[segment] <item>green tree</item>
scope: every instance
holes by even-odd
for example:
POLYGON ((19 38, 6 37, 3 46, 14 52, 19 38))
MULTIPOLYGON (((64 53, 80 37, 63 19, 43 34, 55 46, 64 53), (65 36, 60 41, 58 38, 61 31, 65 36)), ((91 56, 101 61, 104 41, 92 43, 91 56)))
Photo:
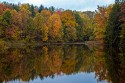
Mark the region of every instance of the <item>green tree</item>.
POLYGON ((33 17, 34 17, 36 13, 35 14, 35 9, 34 5, 31 5, 29 10, 30 10, 32 18, 33 17))
POLYGON ((12 18, 10 10, 6 10, 6 12, 5 10, 1 18, 1 22, 2 26, 0 26, 0 27, 2 31, 1 33, 5 40, 6 38, 7 40, 8 35, 7 37, 8 29, 9 28, 12 26, 12 18))
POLYGON ((9 24, 10 26, 12 21, 11 12, 9 10, 6 10, 3 15, 2 17, 3 21, 3 25, 8 26, 9 24))
POLYGON ((108 23, 106 27, 106 29, 105 36, 106 34, 105 38, 105 42, 106 44, 118 46, 120 40, 119 40, 120 26, 121 23, 119 21, 119 16, 120 8, 119 4, 115 4, 112 9, 111 14, 110 12, 108 23))
POLYGON ((44 8, 44 6, 42 5, 40 5, 39 10, 38 8, 39 14, 44 8))
POLYGON ((75 18, 78 25, 76 29, 77 31, 77 37, 78 39, 76 40, 81 41, 83 41, 84 34, 83 33, 83 20, 77 12, 75 14, 75 18))
POLYGON ((49 10, 53 12, 55 11, 55 7, 51 6, 50 8, 49 6, 49 10))
POLYGON ((86 37, 91 40, 92 39, 94 38, 93 31, 94 28, 93 23, 93 17, 92 19, 89 15, 88 16, 86 12, 79 12, 80 17, 83 19, 83 25, 82 26, 83 30, 83 34, 84 38, 86 37))

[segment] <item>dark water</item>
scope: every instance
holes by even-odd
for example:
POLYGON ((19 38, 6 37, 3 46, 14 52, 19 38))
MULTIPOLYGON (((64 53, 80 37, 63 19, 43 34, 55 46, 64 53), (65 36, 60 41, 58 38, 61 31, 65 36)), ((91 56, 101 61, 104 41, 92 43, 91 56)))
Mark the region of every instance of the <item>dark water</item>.
POLYGON ((90 47, 83 45, 48 45, 50 46, 32 47, 25 47, 21 48, 17 47, 9 48, 0 50, 0 83, 7 83, 5 82, 12 83, 22 83, 26 82, 31 83, 112 83, 125 83, 125 49, 123 48, 113 48, 109 47, 107 48, 103 46, 88 46, 90 47))

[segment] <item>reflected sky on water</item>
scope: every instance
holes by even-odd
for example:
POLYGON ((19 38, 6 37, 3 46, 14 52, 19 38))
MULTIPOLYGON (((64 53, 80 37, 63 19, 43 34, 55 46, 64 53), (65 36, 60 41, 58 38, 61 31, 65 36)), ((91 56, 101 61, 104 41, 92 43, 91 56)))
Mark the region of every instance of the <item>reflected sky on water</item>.
MULTIPOLYGON (((98 82, 97 81, 97 79, 95 79, 95 73, 77 73, 79 74, 68 75, 64 75, 64 74, 59 76, 55 76, 55 78, 52 78, 54 79, 48 77, 42 80, 38 77, 39 78, 34 79, 34 80, 29 82, 29 83, 108 83, 106 81, 98 82)), ((23 83, 20 81, 12 81, 9 83, 23 83)))

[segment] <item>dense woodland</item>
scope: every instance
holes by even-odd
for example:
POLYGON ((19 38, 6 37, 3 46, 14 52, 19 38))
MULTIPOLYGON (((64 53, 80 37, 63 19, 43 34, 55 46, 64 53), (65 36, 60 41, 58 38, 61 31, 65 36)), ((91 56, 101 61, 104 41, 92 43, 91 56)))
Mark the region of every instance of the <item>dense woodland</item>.
POLYGON ((10 4, 6 2, 4 2, 0 4, 0 38, 6 41, 25 41, 29 42, 33 41, 40 42, 65 42, 84 41, 85 39, 89 39, 89 36, 92 40, 93 38, 93 20, 94 12, 89 11, 85 12, 80 12, 68 10, 59 9, 55 9, 53 6, 48 8, 42 5, 39 7, 32 5, 26 4, 22 4, 18 3, 18 5, 16 4, 10 4))
POLYGON ((8 42, 15 41, 15 42, 19 41, 28 42, 42 42, 40 43, 47 42, 82 42, 88 40, 95 40, 105 42, 106 44, 115 45, 120 45, 125 43, 125 15, 125 3, 117 3, 107 6, 102 7, 98 6, 98 8, 95 12, 89 11, 83 12, 70 10, 58 9, 54 8, 53 6, 48 8, 42 5, 39 7, 33 5, 27 4, 19 4, 21 3, 16 4, 12 4, 5 2, 1 3, 0 4, 0 38, 1 46, 5 41, 8 42))
POLYGON ((13 80, 21 79, 23 81, 27 82, 34 79, 39 76, 42 79, 49 77, 53 78, 57 75, 63 74, 68 75, 75 74, 81 72, 88 72, 86 73, 95 72, 96 77, 98 81, 107 80, 108 82, 119 83, 125 83, 125 56, 125 45, 124 47, 125 41, 125 3, 117 3, 107 6, 102 6, 104 7, 98 6, 97 10, 93 12, 91 11, 86 11, 84 12, 60 9, 57 9, 52 6, 48 8, 42 5, 39 7, 33 5, 27 4, 13 4, 4 2, 0 4, 0 56, 1 54, 0 63, 0 82, 7 82, 13 80), (82 45, 77 46, 75 45, 49 45, 48 43, 59 42, 59 43, 66 42, 83 42, 88 40, 93 41, 99 41, 104 43, 110 45, 110 48, 103 47, 102 45, 95 47, 95 48, 82 45), (46 45, 40 47, 34 46, 30 46, 22 45, 22 43, 47 43, 46 45), (10 43, 18 43, 21 45, 16 47, 10 46, 14 48, 6 48, 5 44, 10 43), (120 49, 116 47, 122 45, 120 49), (113 45, 115 48, 112 48, 113 45))
POLYGON ((125 3, 121 2, 123 3, 116 3, 107 7, 104 7, 98 8, 98 13, 95 14, 95 22, 94 20, 95 24, 94 24, 95 26, 94 28, 95 32, 95 37, 100 40, 100 39, 104 41, 104 43, 109 45, 117 47, 115 46, 118 46, 125 45, 125 3))

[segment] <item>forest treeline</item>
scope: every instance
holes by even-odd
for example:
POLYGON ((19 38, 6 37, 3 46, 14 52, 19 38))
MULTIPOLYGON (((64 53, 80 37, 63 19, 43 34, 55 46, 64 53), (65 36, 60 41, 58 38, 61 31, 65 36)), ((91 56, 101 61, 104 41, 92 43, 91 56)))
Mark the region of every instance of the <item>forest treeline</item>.
POLYGON ((95 14, 95 22, 94 20, 95 24, 93 25, 95 25, 94 30, 95 30, 94 34, 95 32, 95 39, 99 40, 103 40, 105 44, 107 44, 111 46, 116 46, 114 47, 118 46, 125 45, 125 3, 123 2, 121 3, 116 3, 107 7, 102 7, 98 8, 98 13, 95 14))
POLYGON ((0 40, 1 42, 6 41, 19 41, 34 42, 32 41, 41 42, 82 42, 88 40, 96 40, 104 42, 107 44, 114 45, 120 45, 125 43, 125 16, 125 3, 117 3, 107 6, 102 6, 104 7, 98 6, 97 10, 93 12, 91 11, 82 12, 78 11, 67 10, 61 9, 57 9, 52 6, 48 8, 41 5, 38 7, 33 5, 27 4, 19 4, 21 3, 16 4, 12 4, 5 2, 1 3, 0 4, 0 40))
POLYGON ((55 9, 53 6, 48 8, 42 5, 39 7, 33 5, 25 4, 10 4, 6 2, 4 2, 0 4, 0 38, 6 41, 26 41, 30 42, 32 41, 51 42, 68 42, 83 41, 89 39, 89 36, 92 40, 93 38, 93 20, 94 12, 89 11, 85 12, 80 12, 68 10, 59 9, 55 9))

